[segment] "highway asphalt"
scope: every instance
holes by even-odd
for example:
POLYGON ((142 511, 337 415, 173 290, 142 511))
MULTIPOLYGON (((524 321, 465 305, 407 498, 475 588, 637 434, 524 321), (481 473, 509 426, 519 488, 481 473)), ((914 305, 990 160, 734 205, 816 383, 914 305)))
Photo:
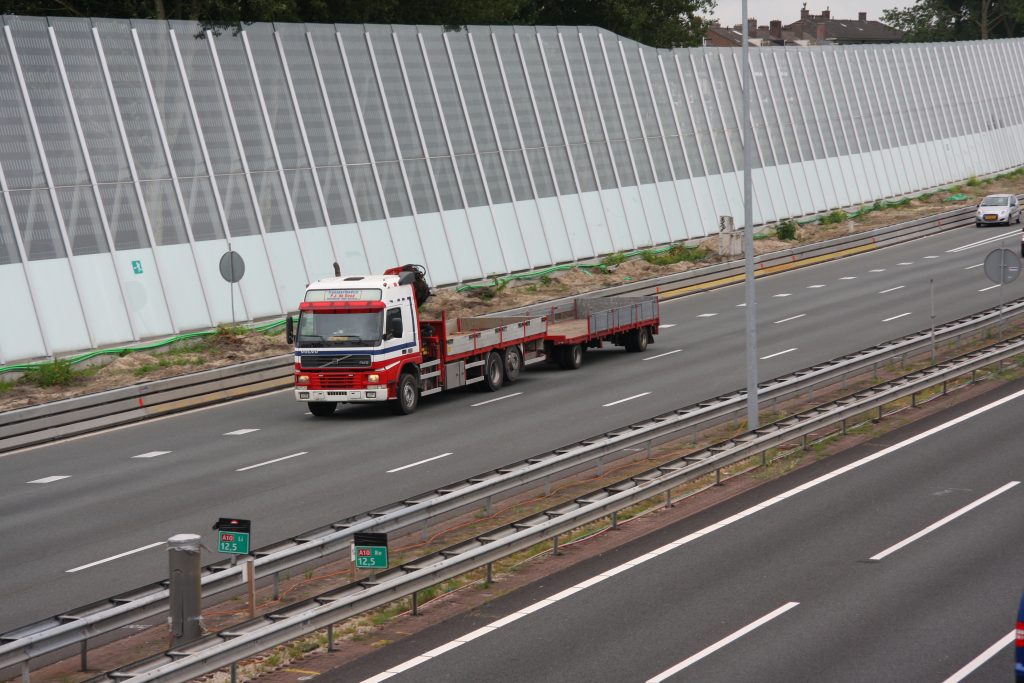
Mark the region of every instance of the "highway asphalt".
POLYGON ((1017 382, 763 485, 669 527, 549 577, 467 614, 392 644, 345 667, 321 674, 316 680, 329 682, 548 681, 754 681, 1011 681, 1013 665, 1012 633, 1024 578, 1024 461, 1021 457, 1019 422, 1024 406, 1024 382, 1017 382))
MULTIPOLYGON (((343 407, 333 419, 313 419, 287 390, 6 455, 0 458, 0 632, 166 577, 167 560, 163 541, 177 532, 202 533, 206 546, 216 548, 210 526, 221 515, 252 519, 254 548, 620 426, 745 386, 743 286, 732 286, 663 303, 662 332, 643 355, 616 349, 589 352, 580 371, 534 366, 518 382, 493 395, 467 391, 426 398, 415 415, 395 418, 385 408, 343 407)), ((978 264, 1003 238, 1015 250, 1021 237, 1019 227, 960 229, 900 245, 760 279, 757 284, 761 380, 780 375, 929 326, 929 278, 935 281, 936 323, 950 320, 1024 295, 1024 281, 993 289, 978 264)), ((216 553, 206 553, 204 563, 217 559, 216 553)))

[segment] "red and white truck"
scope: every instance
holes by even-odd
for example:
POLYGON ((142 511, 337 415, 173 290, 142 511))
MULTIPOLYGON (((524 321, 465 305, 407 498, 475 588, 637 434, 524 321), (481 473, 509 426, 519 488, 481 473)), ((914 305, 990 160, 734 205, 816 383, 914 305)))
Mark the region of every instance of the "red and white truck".
POLYGON ((321 279, 307 286, 296 327, 290 315, 287 320, 288 341, 295 344, 295 398, 307 404, 313 416, 325 417, 334 413, 338 403, 388 402, 396 414, 410 414, 416 410, 420 397, 473 384, 491 392, 517 380, 525 365, 546 360, 571 370, 581 366, 584 350, 608 343, 636 352, 644 351, 659 327, 658 297, 577 298, 563 304, 532 307, 522 316, 450 318, 420 319, 418 308, 430 296, 422 267, 411 265, 389 269, 382 275, 343 276, 321 279))

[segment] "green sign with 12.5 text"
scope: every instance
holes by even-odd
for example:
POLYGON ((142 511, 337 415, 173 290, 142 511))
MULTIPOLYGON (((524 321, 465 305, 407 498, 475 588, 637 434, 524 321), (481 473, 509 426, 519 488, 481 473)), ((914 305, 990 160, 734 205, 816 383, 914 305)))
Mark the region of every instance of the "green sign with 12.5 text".
POLYGON ((250 534, 241 532, 221 530, 218 536, 218 551, 222 553, 237 554, 249 554, 250 534))
POLYGON ((356 567, 368 569, 388 569, 388 550, 386 546, 355 546, 355 559, 356 567))

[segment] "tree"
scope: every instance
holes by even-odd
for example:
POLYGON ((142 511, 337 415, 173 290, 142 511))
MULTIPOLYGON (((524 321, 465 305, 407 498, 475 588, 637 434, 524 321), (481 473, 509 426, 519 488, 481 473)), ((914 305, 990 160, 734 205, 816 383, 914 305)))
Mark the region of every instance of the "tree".
POLYGON ((1024 21, 1024 0, 919 0, 908 8, 884 10, 882 14, 882 21, 904 32, 904 41, 917 42, 1015 37, 1022 34, 1021 25, 1024 21))
POLYGON ((598 26, 653 47, 674 47, 699 45, 709 23, 698 13, 709 13, 715 7, 715 0, 8 0, 5 11, 14 14, 33 15, 196 20, 211 28, 238 28, 253 22, 432 24, 456 29, 469 25, 550 24, 598 26))

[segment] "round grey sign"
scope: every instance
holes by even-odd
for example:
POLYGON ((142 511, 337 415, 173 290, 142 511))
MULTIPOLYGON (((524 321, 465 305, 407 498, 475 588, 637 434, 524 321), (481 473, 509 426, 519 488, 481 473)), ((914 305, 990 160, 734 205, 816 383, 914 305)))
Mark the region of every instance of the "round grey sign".
POLYGON ((236 283, 240 281, 245 272, 245 262, 237 251, 227 251, 221 258, 219 264, 219 269, 223 278, 230 283, 236 283))
POLYGON ((989 280, 996 284, 1010 284, 1019 277, 1021 268, 1021 260, 1017 253, 1011 250, 998 248, 990 252, 986 257, 984 263, 984 271, 989 280))

